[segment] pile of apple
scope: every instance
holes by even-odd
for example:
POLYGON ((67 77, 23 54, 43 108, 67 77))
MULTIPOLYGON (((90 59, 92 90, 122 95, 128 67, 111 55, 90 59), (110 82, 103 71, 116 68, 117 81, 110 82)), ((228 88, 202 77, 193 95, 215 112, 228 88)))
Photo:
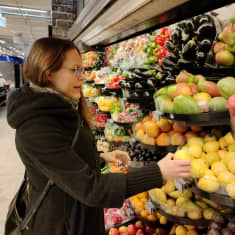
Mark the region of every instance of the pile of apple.
POLYGON ((192 159, 192 164, 191 173, 193 177, 197 179, 197 187, 209 193, 214 192, 223 193, 223 191, 228 194, 231 198, 235 199, 235 140, 230 132, 223 136, 218 130, 216 134, 215 131, 212 135, 208 135, 204 137, 193 137, 188 140, 186 145, 177 151, 174 156, 174 159, 178 160, 187 159, 192 159))
POLYGON ((141 221, 136 221, 135 224, 130 224, 127 226, 122 226, 118 228, 111 228, 109 231, 109 235, 166 235, 170 234, 166 230, 158 228, 156 229, 149 226, 145 224, 141 221))
POLYGON ((168 180, 165 185, 161 188, 155 188, 149 191, 149 194, 152 200, 159 205, 161 209, 165 211, 167 214, 179 217, 186 217, 186 216, 190 219, 194 220, 203 219, 210 220, 214 217, 216 213, 216 209, 219 208, 216 204, 206 199, 202 198, 197 195, 193 194, 189 189, 186 189, 182 192, 176 189, 175 184, 173 180, 168 180))
POLYGON ((149 199, 149 196, 147 192, 143 192, 131 197, 130 199, 132 207, 137 215, 139 215, 143 218, 151 222, 154 222, 158 220, 160 224, 167 224, 167 220, 165 216, 161 215, 157 210, 152 211, 150 214, 146 207, 146 203, 149 199))
POLYGON ((173 145, 177 146, 184 145, 187 139, 193 136, 196 136, 198 132, 202 130, 202 128, 200 127, 193 126, 189 128, 185 126, 178 122, 175 122, 171 120, 169 120, 163 117, 161 117, 159 121, 156 121, 153 117, 151 112, 148 117, 147 115, 143 120, 138 122, 134 125, 135 135, 136 139, 145 144, 151 145, 166 146, 173 145))

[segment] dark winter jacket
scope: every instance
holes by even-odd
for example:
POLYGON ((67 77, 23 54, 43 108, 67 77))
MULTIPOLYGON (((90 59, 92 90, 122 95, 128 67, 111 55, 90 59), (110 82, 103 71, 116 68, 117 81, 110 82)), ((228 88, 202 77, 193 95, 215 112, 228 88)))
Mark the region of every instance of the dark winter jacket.
POLYGON ((16 135, 15 140, 17 151, 27 170, 30 184, 29 189, 29 208, 33 205, 50 177, 56 183, 50 190, 36 215, 31 222, 29 231, 24 232, 24 234, 35 235, 104 235, 104 226, 103 207, 121 207, 124 199, 133 195, 152 188, 162 186, 162 180, 161 173, 156 163, 128 174, 117 174, 101 175, 98 164, 98 155, 94 138, 89 129, 85 121, 82 122, 78 140, 73 150, 71 146, 78 124, 78 117, 82 118, 80 112, 75 111, 71 104, 60 95, 48 92, 41 92, 29 87, 24 87, 13 92, 8 99, 8 122, 16 131, 16 135))

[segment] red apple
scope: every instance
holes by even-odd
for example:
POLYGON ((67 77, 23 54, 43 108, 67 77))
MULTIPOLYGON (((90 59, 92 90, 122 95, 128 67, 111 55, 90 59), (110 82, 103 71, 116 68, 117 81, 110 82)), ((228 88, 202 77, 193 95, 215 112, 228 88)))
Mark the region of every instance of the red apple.
POLYGON ((119 235, 119 232, 117 228, 111 228, 109 231, 109 235, 119 235))
POLYGON ((153 235, 155 231, 156 230, 150 227, 151 226, 146 225, 145 228, 145 232, 149 235, 153 235))
POLYGON ((198 132, 202 131, 202 127, 200 126, 191 126, 191 130, 194 132, 198 132))
POLYGON ((145 235, 143 230, 142 229, 138 229, 136 233, 136 235, 145 235))
POLYGON ((129 224, 127 228, 128 235, 135 235, 136 234, 136 230, 134 225, 133 224, 129 224))
POLYGON ((143 229, 144 226, 143 225, 142 221, 136 221, 135 226, 136 229, 143 229))

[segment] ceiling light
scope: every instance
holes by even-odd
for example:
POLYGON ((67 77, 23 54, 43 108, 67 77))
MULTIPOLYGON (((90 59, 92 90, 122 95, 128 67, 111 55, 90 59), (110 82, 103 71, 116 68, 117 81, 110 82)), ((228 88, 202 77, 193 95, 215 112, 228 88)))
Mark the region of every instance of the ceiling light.
POLYGON ((0 4, 0 8, 4 9, 19 10, 32 12, 47 13, 48 13, 48 10, 41 10, 37 9, 25 8, 16 7, 8 6, 1 6, 0 4))
POLYGON ((15 13, 11 12, 3 11, 0 10, 0 14, 1 12, 4 16, 4 14, 9 15, 15 15, 20 16, 31 17, 38 18, 49 19, 52 17, 48 16, 35 15, 29 14, 19 13, 15 13))
POLYGON ((1 40, 0 41, 1 44, 5 44, 5 41, 1 40))

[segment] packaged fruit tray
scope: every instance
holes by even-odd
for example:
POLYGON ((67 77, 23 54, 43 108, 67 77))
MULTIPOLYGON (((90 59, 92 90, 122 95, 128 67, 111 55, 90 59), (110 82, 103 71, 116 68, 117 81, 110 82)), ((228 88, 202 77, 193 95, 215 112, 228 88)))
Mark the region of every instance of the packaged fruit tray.
POLYGON ((206 126, 225 125, 230 125, 230 120, 229 111, 226 111, 222 112, 209 112, 191 115, 175 114, 164 113, 162 116, 175 121, 183 122, 188 126, 206 126))
POLYGON ((224 207, 226 207, 230 208, 235 209, 235 199, 233 199, 227 195, 219 193, 213 192, 214 193, 209 193, 202 190, 197 187, 196 184, 190 184, 190 189, 195 193, 216 203, 224 207))

